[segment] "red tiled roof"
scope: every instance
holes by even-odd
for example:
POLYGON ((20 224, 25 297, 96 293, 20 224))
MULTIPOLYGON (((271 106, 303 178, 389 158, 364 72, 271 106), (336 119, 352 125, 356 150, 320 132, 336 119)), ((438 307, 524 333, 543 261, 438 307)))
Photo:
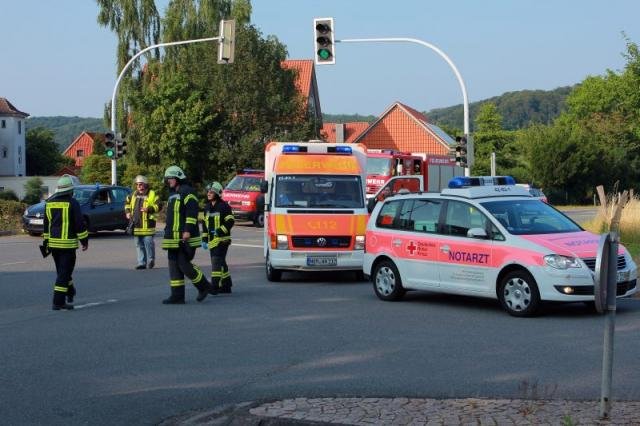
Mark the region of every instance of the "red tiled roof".
POLYGON ((29 114, 18 110, 14 105, 5 98, 0 97, 0 114, 7 115, 15 116, 19 116, 24 118, 29 116, 29 114))
POLYGON ((449 151, 449 142, 444 139, 432 129, 425 115, 399 102, 395 102, 373 123, 361 134, 357 138, 355 142, 362 143, 369 149, 394 149, 405 152, 423 153, 435 155, 447 155, 449 151))
MULTIPOLYGON (((352 142, 363 132, 369 127, 369 122, 349 122, 344 124, 344 142, 348 143, 352 142)), ((320 133, 322 139, 328 142, 332 143, 336 143, 336 123, 324 123, 320 133)))
POLYGON ((296 89, 306 98, 310 97, 313 69, 313 60, 285 60, 281 62, 281 67, 284 69, 292 69, 297 71, 297 75, 295 83, 296 89))

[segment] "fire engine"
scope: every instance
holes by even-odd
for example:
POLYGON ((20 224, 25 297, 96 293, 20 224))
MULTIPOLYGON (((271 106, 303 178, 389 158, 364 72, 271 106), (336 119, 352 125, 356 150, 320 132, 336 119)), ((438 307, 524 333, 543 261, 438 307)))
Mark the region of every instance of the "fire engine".
POLYGON ((236 219, 252 221, 256 227, 264 227, 264 196, 260 191, 261 183, 264 179, 264 170, 244 169, 235 176, 226 186, 222 195, 223 199, 228 202, 236 219))

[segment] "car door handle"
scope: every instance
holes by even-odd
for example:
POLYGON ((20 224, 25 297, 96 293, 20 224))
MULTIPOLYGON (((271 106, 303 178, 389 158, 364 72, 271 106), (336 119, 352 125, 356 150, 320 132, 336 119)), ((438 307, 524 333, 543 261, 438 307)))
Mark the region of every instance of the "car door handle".
POLYGON ((445 253, 448 253, 450 251, 450 247, 448 245, 444 245, 440 247, 440 250, 445 253))
POLYGON ((402 243, 403 242, 399 239, 394 239, 392 242, 392 244, 396 247, 400 247, 402 243))

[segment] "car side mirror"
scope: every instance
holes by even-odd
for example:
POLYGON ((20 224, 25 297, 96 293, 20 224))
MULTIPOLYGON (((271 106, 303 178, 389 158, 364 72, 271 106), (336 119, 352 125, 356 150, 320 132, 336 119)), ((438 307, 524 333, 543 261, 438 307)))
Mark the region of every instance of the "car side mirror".
POLYGON ((268 183, 266 180, 262 180, 260 184, 260 192, 264 194, 266 194, 268 191, 268 183))
POLYGON ((467 232, 467 237, 472 238, 483 239, 487 239, 488 237, 487 233, 486 232, 483 228, 470 228, 467 232))

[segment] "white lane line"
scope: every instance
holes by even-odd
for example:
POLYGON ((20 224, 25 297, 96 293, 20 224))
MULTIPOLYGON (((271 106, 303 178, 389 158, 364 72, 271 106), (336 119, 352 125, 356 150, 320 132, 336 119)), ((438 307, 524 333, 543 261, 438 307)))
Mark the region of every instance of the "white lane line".
POLYGON ((8 266, 13 265, 24 264, 29 263, 26 261, 19 261, 17 262, 4 263, 0 265, 1 266, 8 266))
POLYGON ((88 303, 81 305, 76 305, 75 304, 74 309, 80 309, 98 306, 117 302, 117 299, 111 299, 101 302, 94 302, 88 303))
POLYGON ((232 246, 246 247, 259 248, 263 248, 263 245, 259 245, 245 244, 232 243, 232 246))

